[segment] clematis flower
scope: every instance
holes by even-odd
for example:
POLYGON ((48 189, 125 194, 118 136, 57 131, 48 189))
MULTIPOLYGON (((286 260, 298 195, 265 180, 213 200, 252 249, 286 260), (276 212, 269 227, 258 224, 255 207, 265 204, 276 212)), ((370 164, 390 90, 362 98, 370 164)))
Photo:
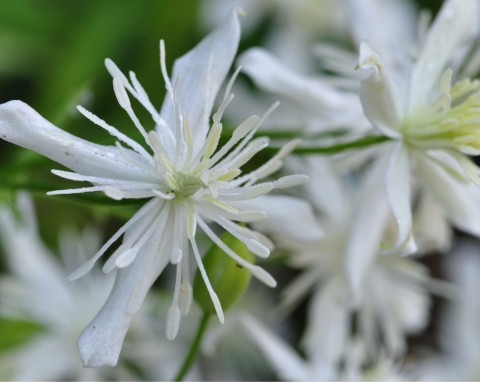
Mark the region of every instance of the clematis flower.
POLYGON ((252 138, 260 125, 273 109, 275 105, 261 117, 251 116, 236 128, 231 137, 222 147, 218 147, 222 129, 222 114, 234 97, 230 91, 238 69, 227 86, 224 97, 209 126, 208 121, 217 93, 232 63, 240 37, 238 10, 234 10, 223 24, 182 57, 176 60, 171 81, 167 75, 164 43, 160 41, 160 65, 168 93, 159 114, 132 71, 127 78, 111 60, 106 59, 106 66, 113 78, 113 86, 116 98, 144 139, 146 148, 82 107, 77 108, 85 117, 111 134, 118 140, 116 147, 94 144, 73 136, 55 127, 24 103, 15 100, 0 106, 0 137, 15 144, 34 150, 75 171, 52 170, 54 174, 67 179, 90 182, 94 186, 49 192, 53 195, 102 191, 113 199, 150 199, 103 246, 92 258, 70 276, 72 281, 86 274, 109 247, 123 236, 122 243, 104 264, 103 271, 108 272, 118 269, 114 286, 105 305, 80 336, 78 343, 83 363, 91 367, 116 364, 123 340, 133 316, 139 309, 150 287, 170 262, 177 268, 172 303, 167 316, 166 332, 169 339, 175 338, 179 329, 180 315, 188 313, 192 300, 189 247, 193 252, 195 261, 206 285, 220 321, 225 320, 221 304, 207 277, 195 237, 197 227, 239 264, 250 270, 251 274, 273 288, 276 284, 274 278, 260 267, 249 263, 224 244, 208 223, 214 223, 242 241, 255 254, 263 258, 270 254, 271 243, 266 237, 237 223, 254 221, 266 217, 261 209, 242 210, 239 203, 244 200, 251 200, 276 188, 288 187, 305 181, 306 177, 301 175, 287 176, 274 181, 259 181, 280 169, 284 157, 295 147, 296 142, 288 143, 266 163, 246 174, 242 174, 242 166, 270 143, 266 138, 252 138), (138 119, 130 102, 129 93, 147 110, 156 126, 154 130, 147 131, 138 119))
MULTIPOLYGON (((397 247, 408 242, 413 250, 412 225, 412 189, 427 192, 438 205, 449 222, 468 233, 480 236, 480 185, 479 169, 468 156, 480 154, 478 122, 480 101, 480 82, 462 77, 454 70, 461 65, 470 44, 476 35, 480 4, 474 0, 450 0, 445 2, 434 22, 418 43, 418 53, 413 62, 411 56, 412 44, 398 44, 397 49, 381 50, 383 46, 374 34, 363 36, 373 41, 363 41, 360 45, 359 62, 358 67, 367 71, 369 75, 361 84, 360 96, 365 114, 373 125, 392 141, 386 144, 390 147, 382 158, 389 163, 386 172, 386 194, 398 227, 397 247), (412 167, 415 173, 411 177, 412 167)), ((360 10, 358 24, 367 25, 368 15, 360 10)), ((391 40, 396 40, 398 30, 391 30, 391 40)), ((359 10, 364 6, 363 2, 353 1, 359 10)))
MULTIPOLYGON (((339 177, 325 158, 312 157, 290 165, 308 169, 309 181, 304 188, 305 194, 317 211, 317 222, 324 230, 324 237, 308 242, 290 239, 277 227, 271 226, 269 231, 279 247, 291 254, 287 263, 301 273, 285 289, 281 307, 290 311, 311 292, 313 297, 308 301, 307 321, 302 342, 305 351, 314 359, 321 359, 323 369, 337 372, 339 365, 349 357, 349 345, 352 341, 361 344, 358 355, 366 364, 384 352, 387 356, 398 357, 406 352, 406 335, 421 331, 427 325, 430 302, 429 288, 439 283, 429 277, 427 268, 413 259, 396 254, 382 255, 382 247, 389 238, 389 224, 392 218, 386 199, 376 181, 384 170, 385 164, 379 161, 366 172, 360 183, 353 183, 351 177, 339 177), (351 331, 352 325, 356 328, 355 333, 351 331)), ((265 209, 278 209, 281 202, 276 195, 263 196, 265 209)))

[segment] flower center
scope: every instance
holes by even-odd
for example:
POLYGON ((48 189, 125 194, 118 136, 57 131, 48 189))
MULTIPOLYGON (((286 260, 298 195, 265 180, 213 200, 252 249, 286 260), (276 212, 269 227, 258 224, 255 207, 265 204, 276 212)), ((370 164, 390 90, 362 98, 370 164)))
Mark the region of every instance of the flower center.
POLYGON ((201 179, 198 177, 183 173, 179 171, 175 171, 173 175, 167 177, 167 181, 172 190, 175 194, 176 199, 189 197, 196 193, 197 191, 205 186, 201 179))
POLYGON ((401 128, 406 142, 415 147, 420 147, 424 149, 444 149, 458 151, 465 154, 472 155, 480 155, 480 83, 476 80, 465 79, 451 87, 452 70, 448 69, 442 74, 441 85, 442 95, 430 105, 419 107, 404 120, 401 128))

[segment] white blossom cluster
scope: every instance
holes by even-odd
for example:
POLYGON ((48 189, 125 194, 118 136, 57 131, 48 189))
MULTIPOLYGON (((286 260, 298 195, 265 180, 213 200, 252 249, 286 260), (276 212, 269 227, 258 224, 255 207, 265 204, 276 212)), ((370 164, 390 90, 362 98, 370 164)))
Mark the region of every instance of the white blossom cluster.
POLYGON ((0 248, 5 257, 5 273, 0 268, 0 328, 28 332, 28 338, 0 351, 0 378, 23 380, 141 379, 171 380, 188 352, 199 338, 201 353, 187 375, 190 379, 369 380, 477 380, 480 376, 480 308, 476 294, 480 272, 480 151, 480 55, 480 2, 476 0, 445 0, 436 14, 420 10, 416 3, 403 0, 344 0, 340 1, 288 0, 240 1, 206 0, 201 4, 205 27, 214 30, 176 61, 169 75, 165 42, 160 40, 160 71, 166 95, 161 106, 152 102, 134 72, 125 73, 110 58, 105 60, 117 103, 126 115, 116 127, 82 106, 76 107, 88 126, 95 125, 111 135, 114 145, 87 141, 56 126, 23 101, 13 100, 0 104, 0 143, 36 152, 64 167, 50 171, 68 186, 47 192, 49 198, 89 197, 90 193, 102 195, 108 206, 125 203, 132 212, 100 246, 100 233, 90 227, 80 234, 65 230, 60 234, 60 262, 41 238, 43 220, 38 228, 31 196, 24 192, 0 206, 0 248), (227 311, 246 281, 225 265, 227 260, 254 279, 242 301, 227 311), (241 48, 243 23, 246 37, 260 33, 269 19, 263 44, 241 48), (195 338, 195 321, 214 314, 205 336, 195 338), (211 262, 213 251, 221 252, 222 261, 211 262), (243 370, 245 363, 260 373, 243 370), (125 125, 135 128, 127 136, 125 125))

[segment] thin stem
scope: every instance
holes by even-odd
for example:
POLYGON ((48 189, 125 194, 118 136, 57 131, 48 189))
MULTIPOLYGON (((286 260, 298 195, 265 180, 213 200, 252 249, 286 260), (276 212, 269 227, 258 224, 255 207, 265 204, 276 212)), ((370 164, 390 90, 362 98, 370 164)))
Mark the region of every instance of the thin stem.
POLYGON ((200 347, 201 341, 206 331, 207 325, 211 314, 205 311, 198 326, 196 335, 191 345, 191 347, 180 369, 176 375, 173 381, 182 381, 185 376, 190 369, 196 357, 198 351, 200 347))
MULTIPOLYGON (((386 136, 368 136, 349 142, 341 143, 329 146, 320 146, 298 147, 293 150, 292 153, 303 155, 328 154, 334 154, 353 149, 357 149, 366 147, 382 143, 386 141, 390 140, 390 138, 386 136)), ((278 148, 271 147, 267 147, 264 151, 278 152, 278 148)))

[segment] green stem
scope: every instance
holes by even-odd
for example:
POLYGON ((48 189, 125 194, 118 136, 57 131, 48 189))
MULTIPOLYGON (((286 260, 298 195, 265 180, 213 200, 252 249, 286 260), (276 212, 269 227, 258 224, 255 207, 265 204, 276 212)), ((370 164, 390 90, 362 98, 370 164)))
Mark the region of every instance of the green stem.
MULTIPOLYGON (((390 140, 390 138, 385 136, 368 136, 349 142, 341 143, 330 146, 320 146, 298 147, 293 150, 293 153, 301 155, 329 154, 334 154, 342 152, 347 150, 356 149, 362 148, 374 145, 390 140)), ((267 151, 277 152, 279 148, 269 147, 264 150, 267 151)))
POLYGON ((196 357, 198 351, 200 347, 201 341, 206 331, 207 325, 211 314, 205 311, 198 326, 196 335, 193 341, 190 349, 180 369, 176 375, 173 381, 182 381, 185 376, 190 369, 196 357))

